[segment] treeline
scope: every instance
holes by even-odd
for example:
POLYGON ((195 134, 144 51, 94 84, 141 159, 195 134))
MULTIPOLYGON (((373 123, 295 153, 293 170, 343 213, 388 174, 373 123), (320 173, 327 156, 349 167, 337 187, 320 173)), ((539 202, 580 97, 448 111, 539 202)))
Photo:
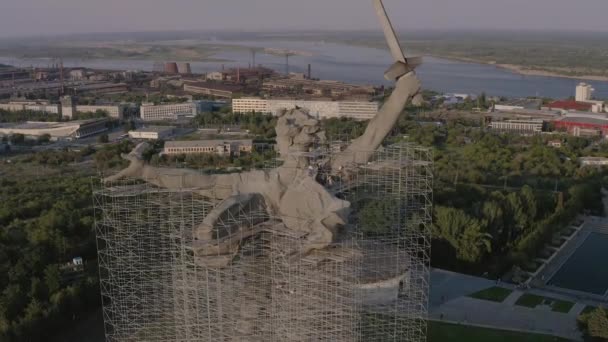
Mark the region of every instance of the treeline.
POLYGON ((135 144, 127 140, 117 144, 108 145, 98 149, 88 146, 78 150, 71 149, 57 150, 47 150, 34 153, 15 160, 16 163, 35 163, 41 165, 52 167, 61 167, 69 164, 82 162, 88 159, 92 159, 94 163, 92 166, 98 171, 102 172, 119 169, 128 165, 128 162, 121 158, 121 154, 128 154, 135 146, 135 144))
POLYGON ((80 162, 84 161, 86 157, 90 156, 96 152, 96 150, 90 146, 78 151, 68 150, 56 151, 58 150, 49 150, 37 152, 26 156, 19 161, 23 163, 35 163, 48 166, 62 166, 67 164, 80 162))
POLYGON ((580 168, 578 158, 589 155, 608 156, 608 144, 599 144, 593 140, 566 136, 553 136, 549 138, 540 136, 526 137, 485 131, 475 122, 421 123, 404 117, 399 123, 398 132, 392 140, 406 140, 432 148, 434 155, 435 202, 433 230, 433 263, 437 266, 465 272, 500 274, 514 264, 522 266, 534 259, 539 251, 574 220, 578 214, 586 212, 598 215, 604 214, 601 193, 605 172, 594 168, 580 168), (550 147, 547 141, 558 139, 563 143, 561 148, 550 147))
POLYGON ((36 111, 25 110, 21 111, 9 111, 0 109, 0 123, 10 123, 30 121, 55 122, 63 120, 60 114, 55 114, 47 113, 36 111))
POLYGON ((249 131, 249 133, 262 138, 274 138, 276 135, 275 130, 277 119, 271 115, 260 113, 249 113, 245 114, 235 113, 213 112, 200 113, 195 117, 194 122, 200 127, 207 127, 228 126, 232 125, 240 127, 241 129, 249 131))
POLYGON ((67 328, 86 313, 99 307, 99 293, 94 232, 91 187, 90 180, 86 178, 66 176, 41 179, 30 179, 0 180, 0 275, 0 328, 0 340, 9 342, 16 341, 49 341, 56 334, 67 328), (82 257, 86 262, 84 269, 75 270, 67 265, 75 257, 82 257))
POLYGON ((253 151, 250 153, 242 153, 238 156, 221 156, 213 154, 187 154, 171 156, 166 155, 160 156, 156 154, 151 157, 150 162, 153 165, 165 167, 187 168, 209 172, 217 172, 232 168, 236 168, 243 170, 259 169, 272 166, 271 162, 277 158, 277 153, 271 149, 264 151, 253 151))

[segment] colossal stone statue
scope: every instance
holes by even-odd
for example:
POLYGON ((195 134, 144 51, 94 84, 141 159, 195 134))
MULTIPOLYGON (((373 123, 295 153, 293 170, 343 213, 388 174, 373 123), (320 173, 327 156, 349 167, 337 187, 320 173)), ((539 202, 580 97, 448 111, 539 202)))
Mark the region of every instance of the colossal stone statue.
POLYGON ((160 168, 147 165, 142 158, 142 153, 149 147, 145 143, 138 146, 129 154, 122 157, 130 161, 130 166, 116 175, 104 180, 109 183, 124 178, 141 179, 160 187, 171 189, 195 188, 201 195, 221 201, 195 231, 197 261, 202 265, 222 267, 229 264, 238 251, 240 241, 259 233, 255 225, 240 225, 218 228, 216 222, 233 208, 246 206, 266 210, 269 216, 280 219, 286 230, 303 237, 305 245, 298 253, 304 255, 313 250, 320 250, 333 243, 340 228, 347 222, 351 204, 334 196, 317 178, 316 170, 324 168, 329 174, 344 175, 357 164, 367 163, 373 153, 392 130, 408 101, 419 102, 420 82, 414 71, 415 65, 409 64, 403 53, 385 12, 381 0, 375 0, 375 5, 382 22, 390 49, 396 62, 386 73, 387 78, 396 80, 395 90, 374 119, 370 121, 364 133, 336 157, 321 162, 312 160, 309 153, 315 144, 324 142, 325 134, 321 129, 320 122, 299 109, 286 110, 279 116, 276 128, 278 150, 284 162, 282 166, 269 170, 259 170, 234 174, 204 175, 192 170, 160 168))

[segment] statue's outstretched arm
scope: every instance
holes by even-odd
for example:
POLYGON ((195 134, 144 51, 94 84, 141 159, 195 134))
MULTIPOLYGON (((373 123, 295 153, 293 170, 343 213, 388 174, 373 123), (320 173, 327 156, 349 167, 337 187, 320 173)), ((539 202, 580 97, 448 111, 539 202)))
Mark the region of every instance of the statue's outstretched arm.
POLYGON ((220 193, 225 195, 217 196, 220 199, 230 194, 232 185, 235 179, 232 175, 205 175, 193 170, 172 168, 164 168, 154 167, 146 164, 142 157, 143 152, 150 146, 146 143, 142 143, 135 147, 131 153, 122 155, 123 159, 130 161, 130 165, 125 169, 121 171, 117 174, 104 179, 104 183, 111 183, 125 178, 140 179, 160 187, 170 189, 195 188, 200 190, 203 193, 214 197, 220 193))
POLYGON ((410 72, 398 79, 394 90, 392 94, 376 116, 370 121, 363 135, 353 141, 347 149, 333 160, 331 164, 332 170, 336 171, 343 167, 353 163, 360 164, 368 162, 371 156, 393 129, 405 107, 408 101, 409 101, 419 94, 421 83, 414 72, 410 72))

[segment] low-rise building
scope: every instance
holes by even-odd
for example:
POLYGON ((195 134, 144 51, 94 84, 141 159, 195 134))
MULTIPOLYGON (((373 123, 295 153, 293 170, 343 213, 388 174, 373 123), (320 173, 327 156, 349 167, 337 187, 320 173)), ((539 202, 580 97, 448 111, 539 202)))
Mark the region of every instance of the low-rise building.
POLYGON ((227 73, 223 72, 211 72, 205 75, 207 80, 218 81, 222 81, 226 80, 227 73))
POLYGON ((571 100, 564 100, 552 102, 546 105, 549 110, 553 110, 557 109, 565 112, 572 111, 586 112, 590 112, 592 108, 592 104, 584 102, 577 101, 571 100))
POLYGON ((499 111, 505 111, 530 110, 540 110, 542 105, 542 99, 529 99, 525 98, 523 99, 514 99, 507 101, 495 104, 492 110, 499 111))
POLYGON ((174 131, 174 127, 166 126, 151 126, 147 127, 143 127, 136 130, 130 131, 129 134, 130 138, 134 139, 151 140, 156 140, 165 139, 173 135, 174 131))
POLYGON ((561 148, 562 146, 562 141, 560 140, 552 140, 547 143, 548 146, 556 148, 561 148))
POLYGON ((206 82, 198 82, 184 81, 184 91, 188 93, 195 94, 204 95, 222 98, 232 98, 234 94, 243 91, 243 87, 235 85, 218 84, 214 83, 206 82))
POLYGON ((186 116, 195 116, 197 113, 195 104, 191 102, 184 103, 179 103, 158 105, 150 104, 143 104, 140 108, 140 115, 142 120, 147 121, 178 120, 178 118, 186 116))
POLYGON ((9 136, 15 134, 21 134, 27 137, 32 138, 47 135, 51 136, 51 140, 69 140, 82 138, 107 131, 108 119, 97 119, 93 120, 84 120, 64 122, 36 122, 32 121, 16 124, 0 124, 0 135, 9 136))
POLYGON ((0 109, 10 111, 22 111, 24 110, 42 112, 48 114, 58 114, 62 111, 58 104, 51 104, 47 101, 12 101, 12 102, 0 104, 0 109))
POLYGON ((243 153, 250 153, 253 149, 253 140, 201 140, 199 141, 170 141, 166 142, 162 154, 165 155, 201 154, 213 154, 221 156, 237 156, 243 153))
POLYGON ((128 85, 124 83, 91 83, 93 84, 88 84, 76 86, 72 87, 72 90, 75 95, 84 94, 113 94, 124 93, 128 91, 128 85))
POLYGON ((335 97, 344 96, 353 93, 365 93, 372 96, 375 92, 374 86, 367 86, 353 85, 337 81, 327 80, 319 80, 321 81, 305 79, 283 78, 265 81, 263 84, 263 89, 271 91, 300 91, 312 94, 318 96, 331 96, 335 97))
POLYGON ((494 130, 506 132, 510 132, 522 134, 538 134, 542 132, 543 124, 543 120, 535 119, 531 119, 527 120, 516 120, 494 121, 490 123, 490 128, 494 130))
POLYGON ((606 115, 587 113, 570 113, 565 116, 553 122, 556 128, 568 131, 571 134, 575 136, 589 136, 608 135, 608 119, 606 115))
POLYGON ((232 109, 234 113, 241 113, 243 114, 256 112, 257 113, 270 113, 269 106, 269 100, 265 99, 257 98, 242 98, 240 99, 232 99, 232 109))
POLYGON ((24 105, 21 103, 15 103, 11 102, 9 103, 0 103, 0 110, 11 111, 20 111, 24 110, 24 105))
POLYGON ((378 112, 380 107, 378 102, 359 101, 317 101, 295 100, 269 100, 256 98, 233 99, 233 112, 238 113, 249 113, 253 112, 268 113, 277 116, 284 110, 294 109, 298 107, 309 111, 310 115, 323 119, 330 118, 339 118, 344 117, 359 120, 368 120, 373 118, 378 112))
POLYGON ((608 166, 608 158, 598 157, 583 157, 579 159, 581 164, 581 166, 608 166))

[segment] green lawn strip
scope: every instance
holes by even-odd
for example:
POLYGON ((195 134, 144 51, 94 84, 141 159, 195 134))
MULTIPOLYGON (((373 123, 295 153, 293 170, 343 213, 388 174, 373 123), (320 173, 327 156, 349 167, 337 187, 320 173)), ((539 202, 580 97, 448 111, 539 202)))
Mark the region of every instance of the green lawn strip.
POLYGON ((568 340, 552 336, 500 330, 453 324, 432 321, 428 323, 428 342, 442 342, 446 341, 457 342, 545 342, 560 342, 568 340))
POLYGON ((472 298, 485 300, 497 302, 502 302, 514 291, 500 287, 493 287, 468 295, 472 298))
POLYGON ((551 306, 552 307, 552 311, 557 312, 564 313, 568 313, 572 308, 575 304, 572 302, 565 301, 559 300, 553 300, 553 302, 551 306))
POLYGON ((544 297, 539 296, 530 294, 523 294, 516 302, 515 304, 521 306, 532 308, 534 308, 539 305, 543 303, 546 298, 544 297))
POLYGON ((533 308, 544 303, 551 306, 553 312, 567 313, 571 310, 575 303, 567 301, 553 299, 551 298, 539 296, 531 294, 524 294, 516 301, 515 305, 533 308))

